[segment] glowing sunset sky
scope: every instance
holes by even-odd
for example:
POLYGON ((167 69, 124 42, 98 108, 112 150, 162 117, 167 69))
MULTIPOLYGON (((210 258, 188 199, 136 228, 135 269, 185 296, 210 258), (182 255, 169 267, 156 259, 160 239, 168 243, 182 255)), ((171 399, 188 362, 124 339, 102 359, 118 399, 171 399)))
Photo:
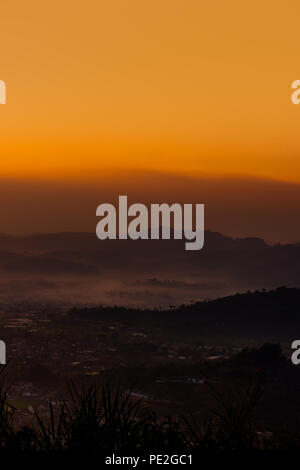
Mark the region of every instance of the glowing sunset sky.
POLYGON ((2 0, 0 22, 0 78, 7 83, 7 105, 0 107, 0 178, 44 178, 69 179, 89 177, 100 178, 102 168, 120 168, 149 169, 191 174, 238 174, 260 176, 288 181, 300 182, 300 107, 291 104, 291 81, 300 79, 299 36, 300 1, 278 2, 266 0, 220 0, 213 2, 194 0, 114 0, 110 1, 94 0, 76 1, 2 0))

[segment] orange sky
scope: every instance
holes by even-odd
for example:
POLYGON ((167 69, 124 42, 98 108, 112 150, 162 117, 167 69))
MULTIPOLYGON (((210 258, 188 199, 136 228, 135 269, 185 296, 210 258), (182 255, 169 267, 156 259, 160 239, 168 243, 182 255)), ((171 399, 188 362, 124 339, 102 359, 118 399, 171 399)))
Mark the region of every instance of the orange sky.
POLYGON ((300 42, 300 5, 298 0, 283 2, 267 0, 218 0, 214 2, 195 0, 63 0, 1 0, 0 33, 0 78, 7 84, 7 105, 0 105, 0 177, 68 179, 90 177, 100 179, 103 168, 121 168, 150 169, 192 174, 244 174, 300 182, 300 107, 291 103, 291 82, 300 78, 299 46, 300 42))

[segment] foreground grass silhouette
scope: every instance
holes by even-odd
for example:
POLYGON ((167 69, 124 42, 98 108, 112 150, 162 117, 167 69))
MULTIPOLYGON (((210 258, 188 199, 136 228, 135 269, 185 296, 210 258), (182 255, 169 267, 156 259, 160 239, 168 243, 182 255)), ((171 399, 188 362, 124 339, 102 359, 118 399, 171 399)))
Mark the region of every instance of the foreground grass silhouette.
POLYGON ((114 453, 130 455, 162 451, 166 453, 192 452, 206 450, 248 450, 261 448, 252 421, 253 413, 262 392, 262 386, 258 380, 246 390, 244 394, 226 398, 211 386, 211 392, 216 399, 217 409, 209 421, 201 425, 192 417, 188 420, 183 419, 179 422, 169 417, 163 420, 158 418, 155 413, 146 408, 142 401, 133 400, 130 392, 126 392, 108 382, 104 385, 76 386, 70 383, 68 397, 59 400, 55 410, 50 400, 48 419, 42 419, 36 412, 32 425, 16 428, 15 423, 15 408, 9 404, 8 392, 4 385, 4 373, 0 377, 0 450, 5 451, 84 452, 93 453, 99 452, 108 454, 114 453))

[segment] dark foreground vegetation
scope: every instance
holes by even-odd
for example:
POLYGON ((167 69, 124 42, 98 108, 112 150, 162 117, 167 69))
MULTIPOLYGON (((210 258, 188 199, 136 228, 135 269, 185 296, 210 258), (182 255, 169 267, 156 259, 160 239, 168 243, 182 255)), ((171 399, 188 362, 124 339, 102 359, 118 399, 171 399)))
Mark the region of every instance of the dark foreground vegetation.
POLYGON ((14 422, 15 410, 9 401, 8 392, 4 385, 5 377, 2 370, 0 392, 0 451, 52 453, 94 453, 126 455, 146 454, 157 452, 170 453, 196 453, 196 455, 204 451, 252 451, 296 449, 299 445, 297 436, 286 446, 286 441, 256 430, 254 420, 257 405, 263 394, 263 377, 258 373, 249 386, 243 390, 232 390, 229 395, 222 393, 206 378, 206 382, 215 403, 215 407, 206 423, 199 423, 194 416, 175 420, 170 417, 160 418, 141 400, 133 400, 130 391, 123 391, 119 386, 115 386, 108 382, 101 386, 94 384, 88 386, 69 384, 67 398, 60 398, 56 411, 49 400, 48 419, 41 418, 36 412, 31 425, 17 427, 14 422))
POLYGON ((26 318, 26 306, 22 306, 19 317, 15 312, 8 329, 8 318, 4 317, 2 335, 9 345, 11 365, 0 371, 0 452, 21 452, 35 455, 81 453, 111 455, 147 455, 151 453, 202 455, 203 452, 247 452, 265 455, 272 451, 300 450, 300 368, 291 362, 291 342, 299 337, 300 325, 300 290, 282 287, 272 291, 258 291, 162 310, 134 309, 119 307, 78 308, 55 314, 29 310, 26 318))

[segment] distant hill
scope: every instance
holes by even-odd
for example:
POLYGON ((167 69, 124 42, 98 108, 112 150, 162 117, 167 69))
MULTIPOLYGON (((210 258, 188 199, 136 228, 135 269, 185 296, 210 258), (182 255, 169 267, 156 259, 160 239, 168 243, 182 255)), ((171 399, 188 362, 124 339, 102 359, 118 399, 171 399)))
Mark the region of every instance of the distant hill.
POLYGON ((25 236, 13 236, 0 234, 0 299, 15 297, 22 299, 37 296, 46 299, 56 295, 71 304, 78 303, 99 303, 146 307, 163 306, 213 298, 254 289, 273 289, 281 285, 292 287, 300 287, 300 244, 280 245, 269 245, 259 238, 231 238, 216 232, 206 231, 204 250, 187 252, 184 248, 184 240, 117 240, 99 241, 94 233, 76 233, 36 234, 25 236), (43 281, 44 289, 36 289, 36 285, 43 281), (46 290, 47 281, 51 281, 51 290, 46 290))
POLYGON ((232 339, 234 336, 239 337, 274 339, 281 341, 291 341, 300 337, 300 288, 288 288, 284 286, 270 291, 257 291, 234 295, 208 301, 196 302, 189 305, 184 305, 163 310, 152 309, 132 309, 118 306, 112 307, 101 306, 96 308, 71 309, 69 313, 70 317, 85 320, 119 322, 123 324, 136 325, 147 327, 162 327, 167 332, 176 331, 180 334, 198 335, 202 336, 205 331, 210 337, 219 335, 226 340, 226 335, 232 339))

